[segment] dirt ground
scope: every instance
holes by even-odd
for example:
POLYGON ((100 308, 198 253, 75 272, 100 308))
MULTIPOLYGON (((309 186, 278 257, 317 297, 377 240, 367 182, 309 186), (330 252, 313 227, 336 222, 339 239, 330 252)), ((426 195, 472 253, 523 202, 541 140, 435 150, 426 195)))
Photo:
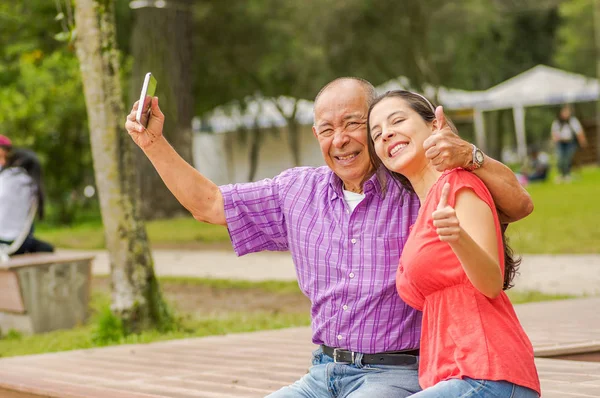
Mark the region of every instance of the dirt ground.
MULTIPOLYGON (((303 312, 310 313, 310 301, 299 291, 295 293, 275 293, 256 288, 247 289, 216 288, 208 286, 169 282, 161 284, 161 289, 168 302, 172 303, 178 311, 188 314, 195 314, 202 315, 214 313, 235 312, 255 312, 294 313, 303 312)), ((109 283, 108 278, 93 278, 92 285, 92 291, 109 292, 109 283)))

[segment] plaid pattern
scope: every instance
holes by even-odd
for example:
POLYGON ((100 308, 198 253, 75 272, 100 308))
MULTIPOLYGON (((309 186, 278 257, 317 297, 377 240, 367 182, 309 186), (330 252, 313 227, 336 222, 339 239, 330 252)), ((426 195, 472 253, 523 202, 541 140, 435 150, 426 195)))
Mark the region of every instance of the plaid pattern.
POLYGON ((384 176, 387 188, 384 192, 376 174, 364 184, 365 198, 352 213, 343 198, 342 181, 326 166, 318 168, 293 168, 273 178, 251 183, 222 186, 227 223, 234 250, 239 255, 265 250, 278 251, 290 251, 295 264, 300 288, 312 302, 313 342, 365 353, 373 353, 417 348, 420 343, 421 314, 404 303, 397 294, 395 280, 399 258, 411 226, 417 218, 419 199, 384 176))

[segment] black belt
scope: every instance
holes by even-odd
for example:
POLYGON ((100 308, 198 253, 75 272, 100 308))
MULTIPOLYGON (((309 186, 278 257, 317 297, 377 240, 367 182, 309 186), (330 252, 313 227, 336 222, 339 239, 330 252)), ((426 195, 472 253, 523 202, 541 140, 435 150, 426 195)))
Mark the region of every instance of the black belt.
MULTIPOLYGON (((396 365, 413 365, 417 363, 417 358, 419 355, 419 349, 402 351, 392 352, 388 352, 373 354, 363 354, 362 361, 363 364, 396 365)), ((325 345, 321 345, 323 353, 334 359, 334 363, 354 363, 355 357, 358 353, 337 348, 333 348, 325 345)))

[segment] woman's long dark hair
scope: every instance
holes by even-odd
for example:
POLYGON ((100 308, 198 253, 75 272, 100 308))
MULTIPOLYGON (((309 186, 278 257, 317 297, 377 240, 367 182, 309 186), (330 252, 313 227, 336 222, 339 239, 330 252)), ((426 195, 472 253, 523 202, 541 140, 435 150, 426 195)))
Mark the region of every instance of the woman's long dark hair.
MULTIPOLYGON (((376 153, 371 135, 370 116, 374 107, 380 102, 387 98, 398 98, 403 100, 425 121, 428 123, 435 121, 435 106, 428 100, 419 94, 403 90, 389 91, 375 99, 371 104, 368 113, 367 125, 368 143, 368 149, 372 165, 375 170, 379 170, 384 165, 376 153)), ((521 258, 515 256, 513 251, 508 244, 508 239, 505 235, 506 225, 501 225, 505 268, 503 290, 506 290, 514 286, 513 280, 516 275, 521 262, 521 258)), ((389 170, 391 177, 409 191, 414 192, 413 188, 409 181, 406 177, 399 173, 389 170)), ((450 120, 446 117, 446 121, 452 130, 457 134, 457 129, 450 120)))
POLYGON ((19 148, 12 150, 7 160, 4 170, 7 170, 11 168, 21 168, 25 170, 28 175, 32 178, 35 192, 38 200, 38 215, 41 220, 44 216, 44 210, 45 196, 42 179, 42 168, 39 159, 33 151, 26 149, 19 148))

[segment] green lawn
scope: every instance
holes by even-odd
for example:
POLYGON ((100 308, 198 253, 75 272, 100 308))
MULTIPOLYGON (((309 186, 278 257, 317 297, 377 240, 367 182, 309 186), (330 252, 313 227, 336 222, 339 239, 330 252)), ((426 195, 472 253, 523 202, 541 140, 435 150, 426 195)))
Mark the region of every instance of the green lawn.
POLYGON ((108 345, 135 344, 186 338, 228 334, 289 327, 308 326, 310 321, 310 314, 288 313, 276 313, 264 312, 250 314, 230 313, 220 317, 208 317, 184 321, 181 328, 172 332, 162 333, 155 331, 150 331, 135 335, 130 335, 110 344, 100 344, 94 341, 95 328, 93 324, 79 327, 69 330, 63 330, 29 336, 24 336, 11 332, 5 337, 0 339, 0 358, 12 356, 37 354, 95 347, 108 345))
MULTIPOLYGON (((190 216, 189 218, 179 218, 168 220, 149 221, 146 225, 150 242, 155 245, 164 247, 182 245, 191 245, 201 243, 215 243, 230 242, 226 227, 207 224, 199 222, 190 216)), ((101 221, 81 223, 73 227, 65 227, 47 226, 41 223, 37 230, 39 237, 52 243, 57 247, 75 249, 101 249, 105 247, 104 231, 101 221)))
POLYGON ((539 184, 530 184, 527 188, 531 195, 535 206, 534 212, 527 218, 511 225, 508 229, 511 245, 517 253, 546 253, 551 254, 574 253, 600 253, 600 212, 597 205, 600 197, 600 168, 588 167, 577 171, 575 181, 569 184, 556 184, 551 181, 539 184))
MULTIPOLYGON (((600 195, 600 168, 588 167, 580 170, 576 173, 577 179, 573 183, 557 185, 552 182, 528 185, 528 189, 532 196, 535 206, 534 213, 525 219, 510 226, 507 233, 511 239, 511 246, 519 253, 600 253, 600 213, 595 205, 600 195)), ((172 247, 180 245, 186 245, 193 249, 195 244, 212 243, 226 244, 229 240, 226 228, 200 223, 190 217, 170 220, 152 221, 147 223, 149 238, 154 247, 172 247)), ((104 249, 103 225, 98 221, 80 224, 72 228, 62 227, 51 227, 40 224, 38 231, 39 236, 62 248, 87 249, 104 249)))

